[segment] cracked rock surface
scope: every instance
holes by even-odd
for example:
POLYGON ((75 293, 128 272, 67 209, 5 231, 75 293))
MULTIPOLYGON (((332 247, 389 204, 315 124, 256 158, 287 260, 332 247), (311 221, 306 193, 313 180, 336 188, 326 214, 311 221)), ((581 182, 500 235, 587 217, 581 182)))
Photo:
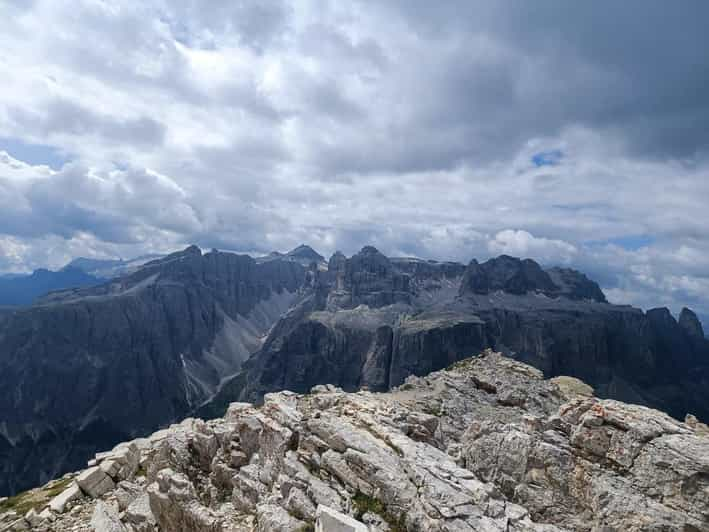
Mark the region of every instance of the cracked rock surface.
POLYGON ((387 393, 346 393, 332 385, 317 386, 306 396, 286 391, 266 395, 263 407, 233 402, 223 418, 207 421, 188 419, 145 438, 122 444, 111 452, 99 454, 87 470, 69 476, 71 483, 53 501, 42 503, 26 514, 0 514, 0 530, 168 532, 305 531, 309 530, 558 532, 666 531, 693 532, 709 530, 709 438, 705 426, 693 419, 684 424, 654 409, 593 397, 589 387, 573 379, 545 380, 539 370, 489 351, 424 377, 409 377, 403 385, 387 393))

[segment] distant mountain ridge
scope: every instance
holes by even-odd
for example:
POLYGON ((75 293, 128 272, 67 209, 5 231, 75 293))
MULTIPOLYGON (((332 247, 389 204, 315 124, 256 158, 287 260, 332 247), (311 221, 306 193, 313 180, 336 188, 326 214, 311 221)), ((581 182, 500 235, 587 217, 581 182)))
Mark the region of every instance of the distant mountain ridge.
POLYGON ((96 277, 103 279, 109 279, 131 273, 147 262, 157 259, 162 256, 158 254, 149 254, 130 259, 102 259, 79 257, 69 262, 63 269, 76 268, 96 277))
POLYGON ((473 259, 468 266, 415 259, 390 259, 368 245, 349 259, 339 252, 330 257, 328 270, 317 275, 312 297, 273 328, 262 349, 246 363, 244 371, 222 387, 218 396, 201 411, 205 415, 217 415, 232 400, 258 401, 262 394, 281 389, 303 391, 316 384, 327 382, 352 390, 362 386, 381 391, 400 384, 410 374, 423 375, 454 363, 464 353, 473 353, 489 347, 542 369, 547 376, 572 375, 591 383, 602 396, 654 406, 682 419, 687 412, 709 420, 709 346, 696 315, 686 308, 678 322, 667 309, 653 309, 645 313, 629 306, 609 304, 598 285, 576 270, 553 268, 546 271, 533 261, 502 256, 480 263, 473 259))
POLYGON ((0 306, 21 306, 30 305, 38 298, 52 291, 65 289, 71 287, 81 288, 99 284, 105 280, 98 278, 78 268, 72 267, 67 267, 57 272, 44 269, 39 269, 28 275, 15 275, 7 277, 0 277, 0 306))
POLYGON ((315 264, 320 269, 325 269, 327 264, 325 258, 308 245, 302 244, 287 253, 282 253, 274 251, 265 256, 255 258, 259 262, 263 262, 276 259, 285 260, 296 262, 306 268, 310 267, 311 264, 315 264))
POLYGON ((127 260, 119 259, 98 259, 81 257, 74 259, 57 271, 40 268, 29 274, 10 274, 0 275, 0 307, 13 307, 30 305, 51 292, 72 289, 79 289, 98 285, 110 279, 131 273, 135 271, 146 262, 157 258, 161 255, 147 255, 127 260))
POLYGON ((607 303, 598 285, 579 272, 566 269, 544 269, 535 262, 506 256, 468 264, 387 257, 370 245, 349 258, 338 252, 327 261, 306 245, 287 253, 258 258, 192 247, 145 262, 131 272, 94 286, 50 292, 31 307, 0 315, 0 389, 13 391, 0 396, 0 496, 41 482, 64 471, 81 467, 89 456, 120 441, 145 434, 188 415, 219 416, 231 400, 261 400, 265 393, 284 389, 306 391, 316 384, 335 384, 349 391, 362 387, 382 391, 402 383, 408 375, 425 375, 490 347, 541 369, 547 376, 572 375, 591 383, 600 395, 655 406, 681 418, 688 412, 709 420, 709 343, 701 337, 701 324, 688 309, 676 321, 665 308, 648 312, 607 303))

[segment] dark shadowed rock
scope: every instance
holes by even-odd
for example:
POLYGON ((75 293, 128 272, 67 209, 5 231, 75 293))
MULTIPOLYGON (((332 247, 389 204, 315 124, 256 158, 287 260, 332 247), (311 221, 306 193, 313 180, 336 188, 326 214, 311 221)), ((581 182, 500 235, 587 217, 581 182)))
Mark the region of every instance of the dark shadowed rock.
POLYGON ((552 294, 558 289, 548 274, 535 262, 530 259, 522 260, 505 255, 491 259, 479 265, 474 259, 469 265, 465 272, 461 288, 461 296, 468 293, 485 294, 496 291, 502 291, 519 295, 531 292, 539 292, 547 294, 552 294))
POLYGON ((306 262, 311 263, 309 262, 321 263, 325 261, 325 258, 309 246, 302 244, 285 254, 286 256, 306 262))
POLYGON ((410 277, 396 270, 389 259, 372 246, 365 246, 360 252, 348 259, 342 260, 343 255, 334 254, 329 263, 333 266, 332 281, 335 288, 329 303, 331 307, 352 308, 363 304, 374 308, 397 303, 410 303, 411 295, 410 277))
POLYGON ((295 262, 306 268, 310 268, 314 264, 318 269, 325 270, 327 266, 325 258, 309 246, 302 244, 287 253, 282 253, 274 251, 265 256, 256 258, 256 261, 260 263, 276 260, 282 260, 295 262))
POLYGON ((546 270, 552 281, 558 288, 556 292, 557 295, 567 297, 572 299, 589 300, 600 302, 606 302, 605 296, 597 283, 589 279, 582 273, 572 269, 556 267, 546 270))
POLYGON ((691 337, 697 339, 704 339, 705 336, 702 325, 696 314, 691 310, 685 307, 681 311, 678 322, 681 328, 691 337))
POLYGON ((305 270, 296 262, 275 260, 260 265, 247 256, 216 252, 203 254, 195 245, 184 250, 150 262, 132 274, 96 287, 52 293, 35 306, 5 316, 0 323, 0 388, 12 392, 0 394, 0 493, 11 492, 83 464, 91 453, 109 447, 123 439, 140 435, 187 414, 191 409, 210 398, 224 378, 238 371, 242 362, 260 348, 265 333, 297 301, 305 270))

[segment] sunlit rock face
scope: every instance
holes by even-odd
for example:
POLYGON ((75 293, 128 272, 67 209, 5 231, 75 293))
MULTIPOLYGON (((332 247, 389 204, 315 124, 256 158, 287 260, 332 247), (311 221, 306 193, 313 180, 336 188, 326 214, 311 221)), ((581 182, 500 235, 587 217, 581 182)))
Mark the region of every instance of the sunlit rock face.
POLYGON ((120 444, 114 450, 96 455, 89 468, 66 476, 60 491, 54 483, 22 496, 39 501, 26 517, 0 513, 0 522, 21 529, 211 532, 295 531, 304 530, 363 532, 412 531, 586 532, 593 530, 663 530, 673 532, 705 530, 709 517, 709 428, 693 419, 684 424, 655 409, 594 397, 592 387, 568 375, 546 381, 539 370, 489 350, 424 377, 409 376, 402 386, 385 393, 348 393, 333 385, 317 385, 304 395, 286 391, 265 395, 262 406, 232 402, 224 416, 207 422, 191 418, 144 438, 120 444), (50 499, 51 488, 61 493, 50 499))

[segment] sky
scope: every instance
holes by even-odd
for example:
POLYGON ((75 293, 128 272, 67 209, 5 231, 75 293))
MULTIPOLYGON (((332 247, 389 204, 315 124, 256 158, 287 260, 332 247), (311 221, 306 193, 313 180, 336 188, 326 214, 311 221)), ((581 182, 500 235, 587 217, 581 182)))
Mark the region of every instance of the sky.
POLYGON ((709 3, 703 0, 545 1, 469 0, 240 1, 0 0, 0 273, 59 267, 75 257, 126 257, 171 251, 194 242, 202 247, 254 252, 291 249, 304 241, 326 255, 340 249, 349 255, 369 243, 387 254, 467 261, 505 253, 535 259, 544 264, 577 267, 599 282, 611 301, 644 307, 668 306, 675 312, 686 305, 709 317, 709 31, 709 3))

